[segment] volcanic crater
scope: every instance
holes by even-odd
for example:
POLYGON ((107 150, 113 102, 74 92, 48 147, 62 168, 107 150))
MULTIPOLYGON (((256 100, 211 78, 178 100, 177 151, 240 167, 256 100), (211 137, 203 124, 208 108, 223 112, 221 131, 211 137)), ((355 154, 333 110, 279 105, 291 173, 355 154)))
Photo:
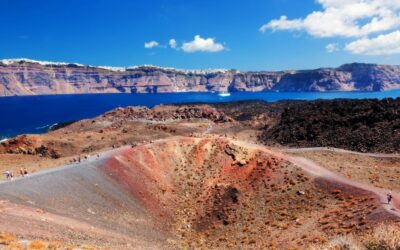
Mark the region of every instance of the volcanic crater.
POLYGON ((290 162, 284 156, 259 146, 215 136, 209 136, 204 138, 182 137, 174 137, 132 147, 125 147, 115 151, 105 159, 100 168, 103 173, 110 177, 112 183, 128 193, 131 198, 151 217, 155 229, 168 237, 164 247, 179 248, 245 249, 305 247, 311 244, 324 243, 332 235, 361 232, 384 220, 397 220, 397 217, 381 208, 379 198, 371 192, 333 181, 323 177, 316 177, 290 162))
POLYGON ((34 173, 29 176, 0 184, 0 231, 9 232, 23 239, 54 239, 70 244, 89 244, 100 248, 123 249, 310 249, 310 246, 327 243, 339 235, 355 234, 361 235, 371 231, 380 222, 399 222, 400 199, 395 193, 392 205, 381 203, 386 197, 386 190, 377 189, 361 179, 350 180, 348 175, 339 175, 308 160, 279 148, 268 149, 260 144, 252 144, 260 133, 250 129, 255 127, 261 130, 277 126, 284 104, 270 107, 267 113, 263 111, 266 104, 257 102, 234 105, 222 104, 215 108, 208 105, 160 106, 151 109, 140 107, 117 109, 92 119, 79 121, 60 129, 44 135, 27 135, 8 140, 0 145, 0 154, 20 161, 25 165, 30 163, 26 159, 35 159, 38 165, 51 161, 50 167, 67 163, 67 166, 34 173), (255 110, 253 116, 247 116, 247 110, 255 110), (356 184, 360 180, 365 184, 356 184))

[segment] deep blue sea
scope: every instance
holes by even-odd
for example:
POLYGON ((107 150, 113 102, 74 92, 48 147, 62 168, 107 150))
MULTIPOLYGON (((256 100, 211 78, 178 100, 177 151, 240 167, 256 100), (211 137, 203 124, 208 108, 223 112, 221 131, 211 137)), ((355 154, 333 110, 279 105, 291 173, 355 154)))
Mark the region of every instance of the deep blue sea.
POLYGON ((395 98, 400 97, 400 90, 376 92, 327 92, 323 93, 309 92, 243 92, 231 93, 231 96, 226 97, 222 97, 215 93, 179 93, 157 94, 100 94, 66 95, 32 96, 10 97, 0 97, 0 139, 9 137, 25 133, 43 133, 47 131, 49 127, 55 123, 73 121, 81 119, 93 117, 117 107, 121 107, 139 105, 150 107, 160 104, 182 103, 195 102, 223 102, 243 100, 264 100, 270 102, 274 102, 280 100, 310 100, 321 99, 354 98, 360 99, 367 98, 376 98, 380 99, 390 97, 395 98))

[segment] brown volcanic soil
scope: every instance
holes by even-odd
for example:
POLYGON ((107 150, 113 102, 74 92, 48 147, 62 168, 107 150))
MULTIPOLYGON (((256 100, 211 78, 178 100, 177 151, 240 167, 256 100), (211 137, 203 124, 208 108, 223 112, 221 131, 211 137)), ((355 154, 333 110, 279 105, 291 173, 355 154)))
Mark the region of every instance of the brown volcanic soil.
POLYGON ((22 167, 27 167, 30 172, 54 166, 61 165, 88 154, 94 154, 115 147, 126 145, 134 145, 144 142, 176 135, 187 136, 210 134, 217 134, 246 141, 260 142, 266 145, 306 147, 311 146, 331 146, 358 151, 379 152, 400 152, 400 98, 381 100, 342 100, 306 102, 302 101, 286 101, 274 103, 268 103, 260 101, 225 103, 208 105, 204 104, 197 104, 173 106, 158 106, 152 109, 141 107, 132 107, 124 109, 117 109, 95 118, 79 121, 58 130, 42 135, 33 135, 21 136, 0 144, 0 170, 4 171, 10 169, 16 172, 22 167))
POLYGON ((31 239, 50 237, 55 240, 78 244, 94 244, 99 247, 148 249, 153 248, 260 249, 284 249, 295 248, 307 249, 310 244, 323 243, 339 234, 363 233, 381 221, 397 221, 395 217, 382 208, 378 197, 370 192, 321 177, 316 178, 278 155, 261 147, 214 136, 206 138, 174 137, 132 147, 128 146, 111 152, 99 158, 95 157, 73 166, 1 184, 0 199, 9 201, 2 203, 2 220, 8 223, 0 223, 0 231, 7 231, 31 239))
MULTIPOLYGON (((75 162, 80 158, 82 162, 70 170, 48 175, 44 173, 40 181, 34 176, 13 182, 0 184, 1 216, 0 231, 7 231, 25 239, 46 239, 50 231, 52 239, 75 244, 93 244, 99 247, 124 248, 210 248, 214 249, 307 248, 310 244, 323 243, 341 234, 364 234, 378 222, 398 221, 381 203, 381 198, 372 192, 322 176, 314 176, 289 162, 284 155, 277 154, 262 147, 246 144, 240 141, 279 146, 283 145, 314 146, 335 145, 360 151, 373 151, 392 152, 399 149, 398 142, 399 100, 385 100, 293 102, 266 103, 262 102, 245 102, 205 105, 158 106, 152 109, 137 107, 114 110, 95 118, 79 121, 47 134, 19 136, 0 145, 0 171, 12 169, 16 173, 23 166, 31 172, 75 162), (121 149, 102 157, 102 152, 127 145, 121 149), (311 128, 314 136, 301 137, 311 128), (93 155, 89 160, 85 160, 85 155, 93 155), (101 160, 96 160, 99 153, 101 160)), ((398 159, 380 158, 336 152, 317 151, 293 153, 311 159, 328 169, 359 182, 398 191, 398 159)))
POLYGON ((400 157, 374 157, 366 155, 359 155, 351 153, 347 153, 324 150, 313 151, 306 150, 290 154, 301 156, 312 160, 322 166, 332 171, 340 174, 350 179, 352 179, 362 183, 371 184, 377 187, 393 190, 395 192, 400 193, 400 157))
POLYGON ((179 138, 158 141, 154 143, 126 149, 106 163, 105 171, 135 197, 139 199, 140 203, 155 217, 162 221, 176 237, 176 245, 183 248, 244 249, 274 248, 285 249, 292 247, 306 248, 310 244, 323 242, 337 234, 360 233, 370 228, 376 223, 383 220, 397 220, 393 216, 382 209, 378 198, 370 192, 331 181, 322 177, 315 179, 299 168, 269 151, 237 142, 218 138, 179 138))
MULTIPOLYGON (((369 148, 362 137, 355 148, 382 151, 396 144, 398 102, 393 100, 379 101, 374 100, 347 102, 339 99, 333 103, 353 105, 353 113, 344 108, 344 113, 330 102, 245 102, 209 105, 158 106, 154 108, 134 107, 114 110, 95 118, 79 121, 47 134, 20 136, 0 145, 1 171, 11 169, 16 173, 20 167, 26 167, 31 172, 81 160, 66 171, 60 170, 53 174, 45 173, 12 182, 0 184, 0 200, 6 200, 1 206, 0 231, 8 231, 24 239, 46 239, 49 233, 52 239, 75 244, 93 244, 100 247, 123 248, 206 248, 217 249, 308 248, 310 244, 322 243, 341 234, 363 234, 380 222, 397 221, 394 215, 385 210, 377 194, 321 176, 316 177, 287 161, 285 156, 245 142, 256 142, 276 146, 280 141, 276 138, 287 135, 294 140, 283 145, 317 145, 339 141, 346 147, 351 144, 344 140, 327 136, 344 128, 342 121, 354 121, 346 112, 359 118, 362 123, 373 119, 373 132, 384 137, 387 141, 379 140, 369 148), (332 113, 333 123, 325 128, 323 123, 315 123, 317 136, 298 140, 301 129, 291 129, 295 124, 286 116, 291 113, 300 127, 307 127, 311 110, 315 112, 312 117, 326 121, 332 113), (102 151, 122 147, 103 157, 102 151), (84 155, 93 155, 86 161, 84 155), (290 130, 282 131, 280 125, 290 130), (321 110, 314 108, 318 104, 321 110)), ((358 175, 356 180, 394 190, 398 188, 391 179, 397 172, 395 167, 389 169, 390 162, 382 160, 354 159, 344 154, 331 157, 301 154, 342 175, 358 175), (373 172, 382 178, 375 182, 362 170, 372 171, 375 163, 385 165, 373 172)), ((353 129, 357 137, 364 130, 353 129)))
POLYGON ((95 155, 102 151, 126 145, 134 145, 139 144, 157 139, 180 135, 193 136, 218 131, 222 133, 229 131, 237 133, 244 129, 242 125, 235 122, 228 116, 207 105, 197 107, 181 106, 160 106, 150 109, 143 107, 132 107, 124 109, 116 109, 95 118, 79 121, 60 129, 41 135, 22 135, 0 144, 0 171, 11 170, 16 173, 22 168, 26 167, 30 173, 38 170, 61 165, 84 158, 85 155, 95 155))

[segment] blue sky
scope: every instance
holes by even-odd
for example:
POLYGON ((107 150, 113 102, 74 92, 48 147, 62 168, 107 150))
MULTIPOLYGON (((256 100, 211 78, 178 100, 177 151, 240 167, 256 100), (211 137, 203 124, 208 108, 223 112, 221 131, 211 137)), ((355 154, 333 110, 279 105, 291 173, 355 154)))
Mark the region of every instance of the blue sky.
POLYGON ((370 62, 388 64, 400 64, 400 37, 398 17, 400 10, 399 0, 382 0, 380 5, 376 6, 372 0, 198 0, 98 0, 94 1, 86 0, 0 0, 1 27, 0 38, 0 58, 28 58, 38 60, 75 62, 94 65, 123 66, 149 64, 181 68, 223 68, 245 70, 268 70, 301 69, 335 66, 351 62, 370 62), (173 48, 168 44, 172 38, 178 44, 173 48), (312 12, 321 13, 316 19, 312 12), (361 10, 365 11, 361 14, 352 10, 361 10), (377 24, 375 17, 383 22, 377 24), (374 29, 370 28, 370 23, 374 23, 374 29), (394 14, 388 15, 391 10, 394 14))

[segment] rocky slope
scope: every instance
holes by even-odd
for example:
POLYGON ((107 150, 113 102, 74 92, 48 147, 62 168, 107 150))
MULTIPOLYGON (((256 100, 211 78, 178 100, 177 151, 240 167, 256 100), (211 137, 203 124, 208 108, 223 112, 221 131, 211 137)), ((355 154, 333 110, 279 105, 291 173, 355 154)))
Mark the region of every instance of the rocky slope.
POLYGON ((386 152, 388 153, 399 152, 400 146, 400 98, 395 99, 372 100, 344 100, 301 102, 289 104, 282 104, 287 106, 277 119, 279 122, 270 127, 265 127, 260 139, 265 142, 275 141, 280 144, 295 147, 323 147, 325 146, 343 148, 356 151, 365 152, 386 152))
POLYGON ((233 70, 224 70, 194 71, 148 66, 125 68, 95 67, 78 64, 43 62, 24 59, 0 60, 0 96, 19 95, 92 93, 155 93, 178 92, 237 91, 330 91, 334 90, 345 91, 353 90, 370 91, 377 91, 395 89, 400 89, 400 66, 393 66, 357 63, 344 65, 338 68, 324 68, 312 70, 269 72, 241 72, 233 70))
MULTIPOLYGON (((290 158, 260 146, 217 136, 201 137, 171 137, 145 144, 122 147, 85 160, 79 163, 7 182, 0 183, 0 230, 23 238, 53 240, 81 246, 80 249, 312 249, 309 245, 325 243, 341 234, 360 235, 381 223, 389 224, 398 222, 397 214, 387 211, 380 203, 379 197, 369 190, 337 181, 329 176, 315 175, 301 165, 291 162, 290 158), (81 245, 95 245, 95 248, 85 248, 81 245)), ((60 247, 48 249, 65 249, 60 247)))
MULTIPOLYGON (((57 130, 41 135, 22 135, 0 143, 0 154, 35 156, 56 159, 78 155, 92 154, 101 149, 126 145, 130 145, 172 136, 187 136, 213 134, 270 145, 277 145, 293 147, 334 147, 363 152, 400 153, 400 98, 396 99, 336 100, 302 101, 284 101, 271 103, 260 101, 251 101, 208 104, 163 105, 151 108, 141 107, 118 108, 96 117, 61 126, 57 130)), ((2 161, 3 167, 7 165, 2 161)))

